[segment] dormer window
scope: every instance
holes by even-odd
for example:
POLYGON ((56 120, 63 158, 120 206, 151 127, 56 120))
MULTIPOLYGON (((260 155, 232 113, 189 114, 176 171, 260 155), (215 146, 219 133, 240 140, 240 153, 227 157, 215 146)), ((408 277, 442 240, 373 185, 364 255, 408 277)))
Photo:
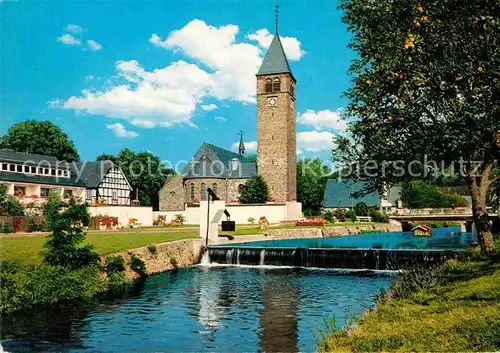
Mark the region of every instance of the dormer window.
POLYGON ((273 84, 273 92, 279 92, 281 91, 280 84, 280 79, 276 77, 275 79, 274 77, 273 84))
POLYGON ((239 160, 237 158, 233 158, 231 161, 231 170, 233 171, 237 171, 239 166, 239 160))

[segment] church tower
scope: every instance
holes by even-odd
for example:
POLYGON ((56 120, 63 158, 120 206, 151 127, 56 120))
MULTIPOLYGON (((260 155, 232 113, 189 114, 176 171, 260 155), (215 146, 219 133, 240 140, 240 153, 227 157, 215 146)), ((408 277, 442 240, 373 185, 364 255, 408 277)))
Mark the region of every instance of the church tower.
POLYGON ((257 125, 258 159, 258 173, 263 176, 268 185, 271 199, 278 202, 296 201, 296 132, 295 89, 296 81, 292 73, 278 34, 278 29, 276 24, 276 32, 267 53, 257 74, 257 125))

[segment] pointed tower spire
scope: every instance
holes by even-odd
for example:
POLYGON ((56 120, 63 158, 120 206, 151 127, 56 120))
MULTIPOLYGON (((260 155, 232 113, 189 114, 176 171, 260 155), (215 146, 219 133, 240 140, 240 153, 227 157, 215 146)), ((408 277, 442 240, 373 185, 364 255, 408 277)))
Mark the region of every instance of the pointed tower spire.
POLYGON ((276 36, 278 34, 279 12, 279 6, 276 2, 275 7, 275 19, 276 23, 275 32, 276 36))
POLYGON ((243 131, 240 131, 239 133, 240 137, 239 148, 239 153, 240 155, 244 155, 245 152, 245 148, 243 139, 243 135, 244 135, 243 131))

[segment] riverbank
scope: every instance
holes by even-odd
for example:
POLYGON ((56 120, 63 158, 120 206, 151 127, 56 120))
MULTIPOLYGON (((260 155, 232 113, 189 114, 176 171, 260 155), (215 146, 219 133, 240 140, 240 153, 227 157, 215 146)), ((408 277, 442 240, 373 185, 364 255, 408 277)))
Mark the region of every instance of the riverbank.
POLYGON ((319 346, 321 352, 354 352, 377 351, 405 352, 410 351, 500 351, 500 256, 484 259, 476 256, 450 261, 438 269, 432 271, 416 270, 399 277, 388 294, 379 298, 375 311, 369 311, 356 322, 353 330, 347 328, 331 333, 319 346))

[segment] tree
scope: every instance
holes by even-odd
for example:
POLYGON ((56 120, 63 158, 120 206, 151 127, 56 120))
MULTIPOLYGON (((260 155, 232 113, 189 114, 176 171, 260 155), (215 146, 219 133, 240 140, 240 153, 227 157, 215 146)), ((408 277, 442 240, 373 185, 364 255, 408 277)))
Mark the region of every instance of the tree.
POLYGON ((134 152, 128 149, 122 149, 116 157, 110 154, 103 154, 97 157, 97 160, 111 160, 116 163, 121 167, 133 190, 132 197, 135 198, 135 193, 138 188, 139 194, 139 200, 142 205, 151 205, 156 211, 158 208, 158 193, 163 185, 165 179, 168 175, 175 174, 175 171, 166 167, 162 162, 160 158, 149 152, 134 152))
POLYGON ((482 253, 494 252, 493 238, 486 210, 486 194, 495 181, 491 172, 500 156, 499 148, 500 112, 500 2, 496 0, 455 1, 427 0, 418 1, 398 0, 367 1, 363 0, 342 0, 340 6, 345 13, 343 20, 353 34, 350 47, 357 53, 350 70, 354 77, 353 85, 346 94, 350 102, 344 114, 349 120, 350 136, 341 136, 337 140, 344 164, 361 166, 350 175, 369 181, 365 192, 382 191, 389 183, 426 177, 411 171, 413 161, 435 161, 421 169, 423 173, 436 172, 439 166, 452 167, 467 184, 472 200, 473 216, 482 253))
POLYGON ((297 162, 297 200, 302 203, 304 214, 309 215, 319 215, 322 208, 327 179, 330 174, 328 167, 324 165, 320 159, 317 158, 313 159, 304 159, 297 162))
POLYGON ((449 195, 444 193, 437 187, 423 181, 412 181, 403 185, 402 190, 402 201, 404 205, 410 208, 423 208, 427 207, 436 208, 453 208, 459 206, 467 206, 468 204, 464 198, 458 195, 449 195))
POLYGON ((250 154, 246 156, 247 161, 250 163, 257 163, 257 154, 250 154))
POLYGON ((74 199, 70 200, 67 208, 58 212, 53 214, 51 226, 52 231, 42 253, 42 257, 47 264, 57 266, 65 266, 76 269, 92 264, 97 264, 99 261, 99 257, 90 244, 82 246, 80 245, 84 240, 86 235, 83 231, 82 226, 88 225, 89 217, 88 210, 86 204, 78 204, 74 199))
POLYGON ((355 214, 358 216, 368 216, 368 215, 370 211, 368 206, 364 202, 360 202, 356 204, 354 208, 355 214))
POLYGON ((0 184, 0 216, 24 216, 24 209, 20 202, 15 198, 7 196, 7 188, 4 184, 0 184))
POLYGON ((7 134, 0 139, 0 148, 11 149, 15 151, 22 152, 46 155, 55 157, 60 160, 71 161, 79 161, 79 155, 74 144, 69 138, 66 133, 61 130, 58 126, 48 121, 41 121, 30 120, 17 123, 10 127, 7 134))
POLYGON ((259 175, 249 179, 244 185, 240 197, 240 202, 244 204, 252 204, 265 203, 269 198, 269 192, 267 184, 263 177, 259 175))

